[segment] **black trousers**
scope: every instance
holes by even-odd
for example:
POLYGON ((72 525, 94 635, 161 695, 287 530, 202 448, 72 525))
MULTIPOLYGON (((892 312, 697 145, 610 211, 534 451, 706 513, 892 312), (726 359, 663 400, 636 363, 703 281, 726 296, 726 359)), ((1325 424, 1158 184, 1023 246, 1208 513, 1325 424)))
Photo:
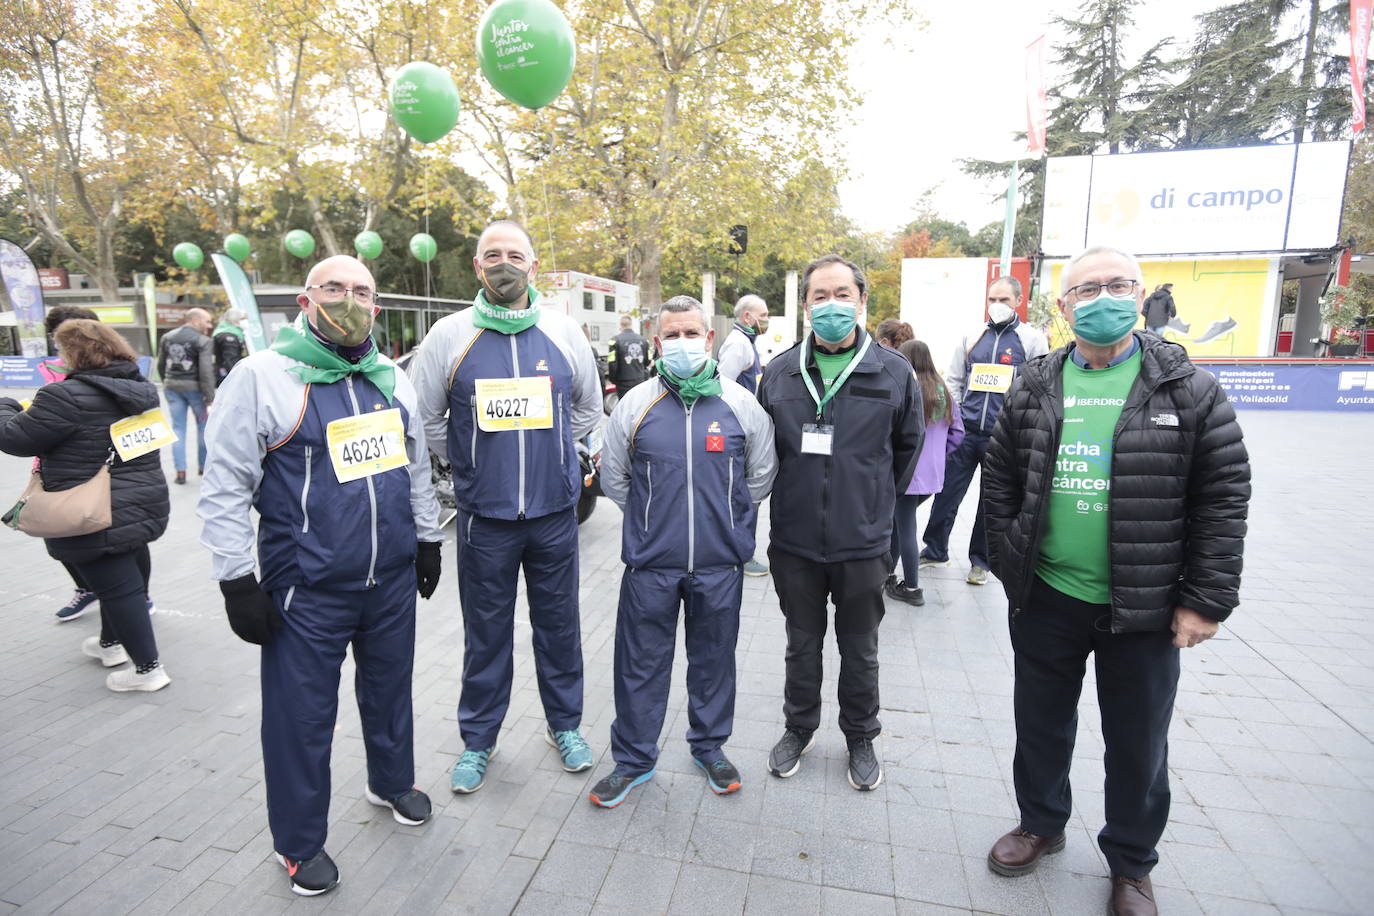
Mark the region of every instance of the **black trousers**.
POLYGON ((1015 660, 1014 708, 1017 736, 1013 770, 1022 828, 1044 837, 1062 833, 1071 813, 1070 769, 1077 728, 1077 710, 1088 654, 1093 653, 1105 751, 1105 825, 1097 839, 1113 875, 1145 877, 1159 859, 1155 848, 1166 826, 1170 804, 1167 765, 1167 741, 1179 674, 1179 650, 1173 646, 1171 631, 1111 634, 1108 606, 1083 602, 1054 589, 1036 577, 1028 603, 1009 621, 1015 660))
POLYGON ((887 555, 834 563, 818 563, 772 547, 768 553, 771 571, 787 628, 784 713, 788 727, 808 732, 819 728, 823 671, 822 653, 828 620, 827 600, 835 602, 834 626, 841 662, 838 681, 839 727, 847 738, 875 738, 880 734, 879 705, 878 631, 884 612, 882 589, 889 563, 887 555))
POLYGON ((73 564, 85 586, 99 597, 101 621, 101 641, 121 643, 136 666, 158 661, 159 656, 147 607, 147 597, 151 562, 148 547, 143 545, 129 552, 103 556, 94 560, 73 564))

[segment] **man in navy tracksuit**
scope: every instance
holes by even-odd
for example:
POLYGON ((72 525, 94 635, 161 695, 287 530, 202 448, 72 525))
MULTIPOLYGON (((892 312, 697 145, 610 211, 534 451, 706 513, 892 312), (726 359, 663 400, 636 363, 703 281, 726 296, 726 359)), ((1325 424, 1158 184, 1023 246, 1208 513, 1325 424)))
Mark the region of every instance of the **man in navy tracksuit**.
MULTIPOLYGON (((961 503, 989 447, 992 433, 1017 367, 1031 359, 1049 352, 1044 333, 1020 321, 1015 310, 1021 294, 1020 282, 1009 274, 994 281, 988 286, 987 299, 989 319, 985 327, 963 338, 954 353, 944 379, 953 398, 959 402, 966 435, 958 448, 947 457, 944 487, 935 497, 923 538, 921 566, 948 565, 950 536, 961 503)), ((970 569, 966 579, 969 584, 986 584, 989 566, 981 484, 969 549, 970 569)))
POLYGON ((441 534, 415 392, 406 376, 378 351, 370 335, 376 308, 371 274, 357 259, 337 255, 315 265, 298 300, 303 312, 294 324, 282 329, 272 347, 242 360, 221 386, 207 430, 208 458, 198 511, 204 523, 202 542, 213 554, 213 576, 220 582, 231 627, 243 640, 261 645, 262 737, 268 812, 274 847, 297 895, 323 894, 339 882, 338 870, 324 849, 330 794, 330 754, 336 718, 341 664, 350 645, 357 669, 355 684, 367 761, 366 799, 392 810, 395 821, 416 826, 431 817, 430 800, 415 787, 411 679, 415 639, 415 594, 428 598, 438 584, 441 534), (256 576, 251 508, 259 512, 256 576))
POLYGON ((622 579, 616 630, 614 690, 617 716, 610 733, 615 769, 589 793, 592 803, 611 808, 654 775, 671 676, 679 608, 684 607, 689 727, 687 737, 693 758, 717 795, 740 789, 740 776, 721 748, 732 732, 735 691, 735 655, 742 590, 742 566, 753 554, 756 505, 769 494, 776 467, 771 420, 749 391, 718 374, 716 363, 707 357, 712 336, 700 301, 680 295, 662 304, 658 322, 658 378, 620 399, 607 424, 602 473, 602 490, 623 509, 622 559, 626 566, 622 579))
POLYGON ((459 582, 466 641, 458 719, 465 749, 450 774, 452 790, 463 795, 481 788, 509 705, 513 674, 514 612, 519 572, 524 569, 539 691, 547 719, 546 740, 558 750, 565 770, 576 773, 592 766, 592 753, 580 733, 583 687, 578 588, 577 501, 582 480, 574 442, 597 425, 602 413, 600 381, 590 344, 578 324, 559 310, 542 308, 530 283, 539 265, 528 236, 518 224, 499 220, 481 233, 474 265, 482 285, 472 308, 437 321, 421 345, 412 370, 430 448, 451 462, 459 516, 459 582))

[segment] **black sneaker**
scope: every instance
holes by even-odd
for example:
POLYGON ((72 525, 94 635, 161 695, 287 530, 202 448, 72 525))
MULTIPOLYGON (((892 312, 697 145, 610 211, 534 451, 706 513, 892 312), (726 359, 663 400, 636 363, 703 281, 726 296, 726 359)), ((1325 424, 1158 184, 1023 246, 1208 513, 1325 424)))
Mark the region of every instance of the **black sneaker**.
POLYGON ((884 587, 884 593, 890 598, 916 606, 924 606, 923 590, 919 588, 909 588, 904 580, 899 582, 894 580, 884 587))
POLYGON ((693 761, 706 775, 709 787, 716 794, 720 795, 733 793, 741 788, 742 784, 739 772, 727 759, 723 758, 708 764, 694 757, 693 761))
POLYGON ((769 770, 772 775, 781 778, 787 778, 795 774, 800 765, 801 757, 814 747, 814 732, 805 732, 788 727, 782 737, 775 745, 770 753, 769 762, 769 770))
POLYGON ((860 791, 872 791, 882 782, 882 769, 875 750, 873 739, 865 738, 847 738, 849 756, 848 771, 848 779, 852 787, 860 791))
POLYGON ((322 850, 308 860, 292 859, 278 853, 275 858, 288 870, 292 892, 302 896, 315 896, 328 892, 339 884, 339 871, 326 851, 322 850))
POLYGON ((402 825, 414 826, 422 824, 431 818, 432 811, 431 801, 424 792, 414 788, 399 796, 391 799, 383 798, 372 791, 369 784, 365 791, 365 797, 373 805, 391 808, 394 820, 402 825))
POLYGON ((617 772, 613 772, 596 783, 587 798, 594 804, 604 808, 613 808, 624 802, 632 789, 649 781, 654 777, 656 770, 650 770, 636 776, 630 776, 617 772))

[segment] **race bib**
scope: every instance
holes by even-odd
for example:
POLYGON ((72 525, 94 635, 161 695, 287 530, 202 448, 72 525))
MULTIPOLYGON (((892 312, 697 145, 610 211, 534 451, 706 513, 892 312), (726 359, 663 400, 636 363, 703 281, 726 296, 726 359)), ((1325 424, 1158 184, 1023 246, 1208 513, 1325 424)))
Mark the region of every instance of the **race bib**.
POLYGON ((479 428, 485 433, 529 429, 550 429, 553 425, 551 380, 547 375, 507 379, 480 379, 475 382, 479 428))
POLYGON ((975 363, 971 369, 967 390, 972 391, 1000 393, 1005 393, 1009 390, 1014 374, 1014 366, 985 363, 975 363))
POLYGON ((326 436, 331 462, 339 482, 346 483, 407 465, 404 428, 399 407, 362 415, 335 420, 326 426, 326 436))
POLYGON ((119 420, 110 426, 110 433, 114 447, 121 460, 126 462, 159 449, 178 440, 159 407, 144 413, 119 420))

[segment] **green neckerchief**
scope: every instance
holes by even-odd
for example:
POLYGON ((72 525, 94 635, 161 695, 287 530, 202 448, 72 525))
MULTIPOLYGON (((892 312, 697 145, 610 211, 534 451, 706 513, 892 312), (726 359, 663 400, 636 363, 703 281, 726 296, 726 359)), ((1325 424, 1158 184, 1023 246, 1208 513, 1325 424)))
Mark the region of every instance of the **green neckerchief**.
POLYGON ((483 290, 479 290, 474 301, 474 309, 473 322, 476 327, 489 329, 512 336, 534 325, 538 320, 539 308, 536 304, 538 293, 533 287, 528 287, 529 303, 525 309, 512 309, 487 303, 483 290))
POLYGON ((692 407, 696 400, 704 396, 719 396, 722 390, 720 381, 716 374, 717 362, 713 359, 708 358, 702 367, 694 376, 684 379, 677 377, 667 367, 661 358, 655 363, 659 374, 677 393, 687 408, 692 407))
POLYGON ((295 323, 281 328, 270 348, 303 364, 289 368, 307 383, 332 383, 359 372, 379 389, 390 405, 395 385, 395 365, 380 362, 375 344, 357 363, 352 363, 320 342, 306 325, 306 318, 302 312, 295 323))
POLYGON ((215 336, 226 332, 234 334, 242 340, 245 336, 244 331, 237 326, 221 320, 214 330, 211 336, 215 336))
POLYGON ((928 422, 937 422, 943 420, 948 420, 952 421, 948 407, 946 395, 943 385, 937 383, 935 388, 936 394, 936 405, 934 413, 934 417, 928 418, 928 422))

